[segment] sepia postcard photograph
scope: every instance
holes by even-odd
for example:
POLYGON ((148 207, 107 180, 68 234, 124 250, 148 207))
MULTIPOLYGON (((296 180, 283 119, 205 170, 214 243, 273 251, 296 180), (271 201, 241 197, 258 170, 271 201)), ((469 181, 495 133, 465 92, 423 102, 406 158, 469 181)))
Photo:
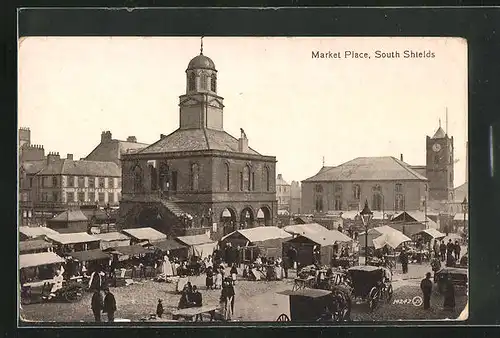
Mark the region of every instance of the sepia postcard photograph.
POLYGON ((182 325, 191 321, 213 326, 231 322, 320 323, 326 325, 354 325, 368 322, 464 320, 468 318, 468 197, 467 105, 468 86, 467 41, 461 38, 421 37, 139 37, 95 36, 27 37, 18 40, 18 312, 21 325, 98 323, 104 327, 119 323, 182 325))

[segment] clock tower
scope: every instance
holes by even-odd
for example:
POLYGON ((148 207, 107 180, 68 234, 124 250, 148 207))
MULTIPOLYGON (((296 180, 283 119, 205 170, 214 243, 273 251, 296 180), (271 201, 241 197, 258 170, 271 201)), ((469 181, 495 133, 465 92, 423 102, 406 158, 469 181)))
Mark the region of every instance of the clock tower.
POLYGON ((429 181, 429 200, 450 201, 454 199, 453 193, 454 187, 454 154, 453 137, 450 138, 441 127, 440 124, 433 137, 426 136, 426 176, 429 181))

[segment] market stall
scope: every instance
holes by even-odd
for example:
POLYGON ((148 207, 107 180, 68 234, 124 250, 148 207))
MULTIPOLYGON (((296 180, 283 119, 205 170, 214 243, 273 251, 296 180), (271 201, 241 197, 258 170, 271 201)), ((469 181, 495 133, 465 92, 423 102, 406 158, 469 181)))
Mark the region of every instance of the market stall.
POLYGON ((163 254, 169 253, 171 257, 176 257, 182 260, 187 258, 188 254, 188 246, 172 239, 166 239, 161 241, 155 242, 144 246, 150 248, 163 254))
POLYGON ((240 248, 239 254, 241 262, 252 262, 255 257, 259 254, 265 257, 270 257, 277 258, 282 256, 282 243, 292 237, 292 235, 277 227, 271 226, 264 226, 260 227, 238 230, 231 233, 223 237, 220 242, 222 247, 225 247, 229 242, 233 248, 240 248))
POLYGON ((135 244, 143 242, 147 242, 151 243, 164 240, 168 237, 166 235, 150 227, 145 227, 141 228, 125 229, 121 232, 130 237, 131 244, 135 244))
POLYGON ((131 278, 153 277, 156 273, 154 266, 155 262, 154 255, 154 250, 151 248, 147 248, 140 245, 131 245, 129 246, 111 247, 104 250, 103 251, 112 255, 112 264, 116 278, 121 280, 131 278))
POLYGON ((58 232, 52 229, 45 227, 38 226, 34 227, 26 226, 23 226, 19 227, 19 237, 21 241, 24 241, 29 239, 33 239, 38 237, 42 237, 48 235, 55 235, 59 234, 58 232))
POLYGON ((32 239, 28 240, 19 242, 19 253, 22 254, 38 253, 51 251, 53 247, 53 244, 42 239, 32 239))
POLYGON ((176 240, 182 244, 188 246, 188 255, 190 258, 194 256, 202 259, 207 257, 213 254, 214 250, 217 246, 217 242, 212 241, 207 234, 198 235, 186 236, 177 237, 176 240))
POLYGON ((104 249, 121 246, 126 246, 130 245, 131 239, 127 235, 117 232, 111 232, 107 233, 103 233, 97 234, 92 235, 100 240, 100 249, 104 250, 104 249))
POLYGON ((54 265, 66 263, 63 258, 52 252, 43 252, 41 253, 21 254, 19 257, 19 262, 21 285, 36 286, 41 286, 48 280, 53 280, 55 269, 54 265))
POLYGON ((333 248, 334 242, 328 240, 323 236, 316 234, 307 234, 305 233, 301 235, 297 235, 293 238, 287 241, 283 242, 283 252, 289 252, 290 248, 293 247, 297 254, 295 260, 298 264, 298 268, 314 264, 317 260, 320 265, 326 266, 330 264, 334 250, 333 248), (315 253, 319 251, 319 256, 315 253))
POLYGON ((47 239, 54 244, 55 248, 55 252, 62 256, 72 252, 90 250, 99 248, 99 238, 96 237, 85 232, 78 233, 52 234, 45 235, 47 239))

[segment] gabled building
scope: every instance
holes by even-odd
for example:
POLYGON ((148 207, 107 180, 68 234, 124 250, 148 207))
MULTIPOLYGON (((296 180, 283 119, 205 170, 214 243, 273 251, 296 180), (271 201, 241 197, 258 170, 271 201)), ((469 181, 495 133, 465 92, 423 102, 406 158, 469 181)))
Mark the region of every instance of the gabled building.
POLYGON ((129 136, 126 141, 119 140, 117 139, 113 139, 110 131, 103 131, 101 135, 101 141, 91 153, 85 157, 85 160, 90 161, 109 162, 113 162, 119 166, 121 166, 121 158, 123 154, 136 151, 145 148, 148 144, 137 142, 136 136, 129 136))

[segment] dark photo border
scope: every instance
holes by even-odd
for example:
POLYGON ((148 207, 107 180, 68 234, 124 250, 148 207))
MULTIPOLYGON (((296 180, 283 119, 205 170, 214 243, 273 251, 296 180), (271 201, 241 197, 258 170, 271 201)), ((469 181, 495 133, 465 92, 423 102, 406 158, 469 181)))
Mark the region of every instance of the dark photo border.
MULTIPOLYGON (((100 9, 54 8, 20 9, 16 15, 19 21, 19 37, 30 36, 316 36, 408 36, 463 37, 468 41, 469 75, 468 121, 470 200, 470 248, 469 263, 470 269, 469 320, 465 322, 430 322, 432 326, 496 325, 500 324, 500 253, 498 249, 500 209, 498 190, 500 177, 491 175, 490 160, 490 127, 500 116, 500 8, 463 8, 265 8, 208 8, 100 9)), ((234 328, 217 329, 213 328, 169 328, 165 330, 149 326, 148 332, 155 335, 190 336, 197 334, 221 336, 257 336, 263 330, 276 331, 275 324, 255 323, 234 323, 234 328)), ((16 99, 17 95, 16 27, 12 29, 8 49, 7 70, 10 80, 7 114, 16 126, 8 127, 3 123, 5 144, 16 143, 17 117, 16 99)), ((354 334, 390 336, 386 328, 360 327, 315 327, 305 324, 287 331, 297 331, 300 335, 323 334, 348 337, 354 334)), ((3 205, 11 237, 16 239, 17 210, 17 187, 13 184, 12 196, 3 205)), ((62 329, 21 330, 23 335, 31 334, 54 337, 64 330, 68 334, 85 334, 83 329, 76 333, 62 329)), ((15 329, 17 325, 17 292, 5 292, 14 303, 5 313, 15 329)), ((423 322, 376 322, 370 325, 403 326, 429 326, 423 322)), ((126 328, 117 330, 116 334, 137 336, 145 334, 144 329, 126 328)), ((89 329, 91 335, 108 334, 105 329, 89 329)), ((16 182, 16 161, 13 161, 11 184, 16 182)), ((9 282, 17 273, 17 264, 7 274, 9 282)), ((409 328, 391 335, 412 335, 409 328)), ((445 328, 446 335, 455 335, 456 328, 445 328)), ((15 250, 9 248, 5 257, 10 257, 15 250)), ((13 150, 12 157, 17 156, 13 144, 8 150, 13 150)), ((134 323, 134 327, 142 325, 134 323)))

